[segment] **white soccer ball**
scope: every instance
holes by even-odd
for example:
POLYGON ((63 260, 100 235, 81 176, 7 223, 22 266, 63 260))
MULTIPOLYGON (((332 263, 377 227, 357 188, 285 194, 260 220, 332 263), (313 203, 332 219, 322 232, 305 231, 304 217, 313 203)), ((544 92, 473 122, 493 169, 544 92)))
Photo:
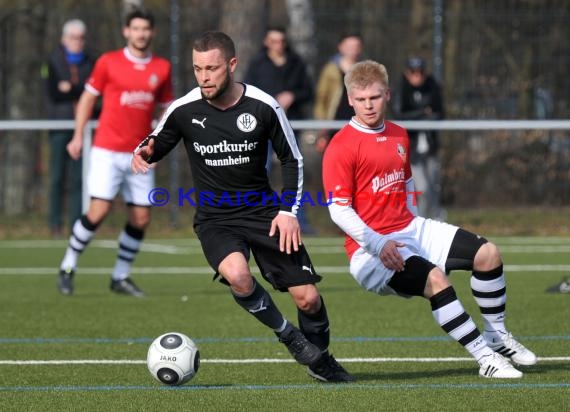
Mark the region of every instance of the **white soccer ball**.
POLYGON ((198 371, 200 363, 200 355, 199 350, 195 343, 187 336, 178 332, 169 332, 158 337, 150 345, 147 356, 147 366, 152 376, 161 383, 168 385, 181 385, 193 378, 198 371))

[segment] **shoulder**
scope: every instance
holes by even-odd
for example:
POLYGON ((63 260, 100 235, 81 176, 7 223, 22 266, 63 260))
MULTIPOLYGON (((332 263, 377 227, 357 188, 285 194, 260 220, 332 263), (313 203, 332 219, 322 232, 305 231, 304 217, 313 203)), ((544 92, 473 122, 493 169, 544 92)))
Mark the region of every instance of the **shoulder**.
POLYGON ((305 63, 301 56, 295 52, 293 51, 289 51, 288 54, 288 60, 289 58, 291 62, 296 65, 305 65, 305 63))
POLYGON ((334 163, 336 165, 343 163, 349 162, 354 158, 355 154, 358 150, 359 145, 358 142, 358 132, 349 125, 347 124, 336 133, 326 148, 322 161, 328 164, 334 163))
POLYGON ((89 50, 86 50, 85 53, 85 57, 84 61, 90 64, 93 64, 98 58, 97 54, 96 54, 89 50))
POLYGON ((192 112, 194 105, 202 100, 201 92, 198 86, 189 92, 185 95, 173 101, 167 108, 163 116, 164 121, 167 121, 171 119, 176 119, 181 117, 183 118, 186 116, 192 116, 192 112))
POLYGON ((430 84, 431 85, 438 85, 438 84, 437 80, 432 76, 434 75, 428 75, 426 78, 426 83, 430 84))
POLYGON ((48 59, 51 61, 56 62, 63 61, 65 57, 63 49, 61 46, 57 46, 59 47, 54 48, 49 55, 48 59))
POLYGON ((269 59, 265 50, 266 49, 263 49, 254 54, 249 63, 250 67, 255 68, 255 66, 261 63, 263 63, 269 60, 269 59))
POLYGON ((342 75, 340 70, 338 66, 335 62, 331 61, 330 61, 325 64, 321 70, 320 75, 320 77, 327 78, 329 78, 342 79, 342 75))
POLYGON ((173 112, 176 108, 191 104, 192 103, 201 100, 202 98, 201 92, 199 87, 196 87, 185 95, 175 100, 169 107, 168 111, 173 112))
POLYGON ((270 95, 257 87, 247 83, 243 83, 245 87, 245 96, 259 101, 263 103, 276 109, 279 105, 277 101, 270 95))
POLYGON ((152 60, 153 64, 162 66, 170 68, 171 64, 169 60, 163 57, 159 56, 153 55, 152 60))
POLYGON ((109 51, 103 53, 100 57, 101 58, 108 59, 112 59, 123 58, 124 56, 124 49, 119 49, 115 50, 109 51))
POLYGON ((403 136, 407 136, 407 131, 404 127, 397 125, 397 124, 390 121, 385 120, 384 122, 387 134, 403 136))
POLYGON ((108 62, 114 62, 120 59, 124 58, 124 56, 122 52, 122 50, 117 50, 113 51, 109 51, 102 54, 99 57, 95 62, 99 65, 105 64, 108 62))
POLYGON ((350 125, 350 123, 348 123, 340 129, 334 136, 330 142, 327 150, 330 148, 334 148, 342 153, 353 150, 357 146, 357 142, 359 138, 360 132, 350 125))

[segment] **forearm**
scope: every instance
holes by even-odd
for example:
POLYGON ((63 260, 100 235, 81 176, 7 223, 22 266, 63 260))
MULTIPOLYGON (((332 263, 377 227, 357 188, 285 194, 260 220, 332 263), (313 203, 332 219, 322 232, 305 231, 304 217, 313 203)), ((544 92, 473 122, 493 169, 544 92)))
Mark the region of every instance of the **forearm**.
POLYGON ((76 109, 75 122, 75 134, 74 138, 83 138, 83 132, 87 123, 91 117, 95 103, 98 97, 87 91, 84 91, 81 95, 76 109))
POLYGON ((338 200, 328 206, 329 212, 334 223, 339 227, 369 253, 373 255, 378 256, 380 252, 388 240, 386 237, 374 231, 365 223, 351 206, 347 204, 343 204, 344 200, 338 200))

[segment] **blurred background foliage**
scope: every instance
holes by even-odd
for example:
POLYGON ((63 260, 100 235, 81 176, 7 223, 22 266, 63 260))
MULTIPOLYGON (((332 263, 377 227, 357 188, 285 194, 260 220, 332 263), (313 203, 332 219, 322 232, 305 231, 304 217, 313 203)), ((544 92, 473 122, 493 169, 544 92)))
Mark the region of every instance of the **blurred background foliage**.
MULTIPOLYGON (((568 119, 570 100, 570 14, 570 2, 563 0, 353 0, 349 2, 337 0, 169 0, 122 1, 118 0, 18 0, 0 0, 0 119, 46 119, 43 82, 39 73, 47 55, 58 42, 63 22, 70 18, 81 18, 88 26, 87 46, 96 54, 122 47, 124 43, 120 30, 125 9, 133 3, 142 3, 156 15, 158 32, 154 47, 155 53, 176 60, 176 92, 179 97, 194 86, 191 57, 191 41, 198 33, 210 29, 220 29, 231 35, 237 43, 240 65, 236 76, 240 80, 249 58, 259 49, 265 24, 286 26, 293 46, 306 60, 315 79, 320 69, 335 51, 337 39, 344 32, 360 32, 364 38, 365 56, 386 64, 394 86, 400 77, 407 55, 418 54, 426 58, 430 70, 436 72, 442 83, 447 119, 568 119), (440 5, 442 40, 440 53, 434 46, 434 35, 437 27, 434 10, 440 5), (442 65, 433 65, 439 56, 442 65)), ((567 131, 487 131, 443 132, 443 194, 446 207, 564 206, 570 199, 570 141, 567 131)), ((0 214, 13 215, 45 212, 46 178, 49 168, 44 132, 0 132, 0 214)), ((303 149, 307 164, 307 190, 320 191, 320 154, 314 150, 310 133, 303 133, 303 149)), ((179 173, 183 188, 191 187, 188 167, 179 150, 180 168, 159 168, 159 182, 167 182, 171 173, 179 173)))

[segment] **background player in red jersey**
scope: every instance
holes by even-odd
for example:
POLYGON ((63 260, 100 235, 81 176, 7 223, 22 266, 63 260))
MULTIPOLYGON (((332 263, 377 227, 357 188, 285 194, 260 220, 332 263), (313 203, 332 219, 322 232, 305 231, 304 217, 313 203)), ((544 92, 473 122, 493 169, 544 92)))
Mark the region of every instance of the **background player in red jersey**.
POLYGON ((136 10, 126 16, 123 32, 127 45, 122 49, 106 53, 99 58, 80 98, 75 118, 76 124, 74 136, 66 148, 73 159, 80 158, 83 142, 83 132, 98 97, 103 96, 103 106, 90 155, 90 165, 88 181, 88 188, 91 199, 87 213, 75 222, 66 252, 61 263, 58 285, 59 291, 66 296, 73 293, 73 278, 79 257, 94 235, 97 228, 111 210, 112 201, 120 190, 128 208, 128 221, 118 238, 119 248, 110 286, 112 291, 139 297, 145 296, 130 278, 131 264, 139 250, 144 236, 144 231, 150 222, 150 206, 148 195, 154 186, 154 173, 137 176, 130 171, 131 154, 138 142, 151 131, 151 125, 157 105, 167 106, 172 100, 171 67, 169 61, 152 55, 150 47, 154 32, 154 18, 148 11, 136 10))
POLYGON ((504 325, 506 294, 503 264, 498 248, 483 238, 455 226, 418 216, 414 202, 415 194, 410 165, 408 135, 404 129, 384 119, 386 106, 390 98, 388 75, 384 65, 368 60, 356 64, 348 72, 344 79, 350 105, 354 108, 355 115, 346 126, 337 133, 326 150, 323 162, 323 177, 325 193, 333 192, 333 203, 328 207, 332 219, 346 234, 345 247, 350 260, 350 272, 359 284, 367 290, 380 294, 394 294, 406 297, 422 296, 430 301, 434 318, 444 331, 461 344, 480 364, 479 374, 484 377, 503 378, 518 378, 523 375, 508 362, 506 357, 521 365, 534 365, 537 360, 536 356, 513 338, 504 325), (485 331, 482 335, 459 301, 446 273, 456 269, 472 271, 471 284, 473 295, 482 313, 485 331))

